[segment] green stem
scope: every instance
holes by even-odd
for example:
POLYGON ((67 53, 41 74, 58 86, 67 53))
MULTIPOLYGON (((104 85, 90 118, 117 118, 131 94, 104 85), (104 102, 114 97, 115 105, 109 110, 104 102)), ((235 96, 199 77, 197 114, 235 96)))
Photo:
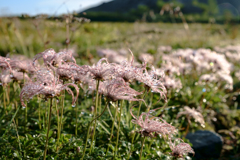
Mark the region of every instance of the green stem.
POLYGON ((141 160, 142 156, 142 153, 145 140, 146 136, 145 138, 145 135, 142 141, 140 154, 139 160, 141 160))
POLYGON ((60 120, 60 125, 59 130, 61 136, 61 130, 63 130, 63 121, 62 123, 63 115, 64 105, 65 93, 65 89, 63 92, 61 101, 62 101, 61 113, 60 120))
POLYGON ((48 138, 49 134, 50 126, 51 122, 51 118, 52 106, 52 97, 50 100, 49 113, 48 119, 49 117, 48 122, 48 127, 46 140, 44 154, 44 160, 46 160, 46 156, 48 147, 48 140, 49 136, 48 138))
POLYGON ((39 102, 38 106, 38 110, 39 122, 39 128, 41 131, 41 104, 40 106, 41 102, 40 104, 40 98, 38 96, 38 104, 39 102))
POLYGON ((78 100, 76 101, 75 112, 76 112, 75 117, 75 136, 77 136, 77 129, 78 125, 77 127, 78 121, 78 100))
POLYGON ((6 113, 7 116, 8 113, 6 107, 6 93, 7 95, 5 87, 3 87, 3 97, 4 109, 6 113))
MULTIPOLYGON (((9 90, 8 90, 8 86, 6 86, 6 99, 7 99, 7 104, 9 104, 10 103, 10 99, 9 99, 9 91, 10 91, 10 88, 9 88, 9 90)), ((10 87, 10 86, 9 86, 10 87)))
MULTIPOLYGON (((18 95, 17 90, 17 85, 16 87, 17 83, 16 85, 17 82, 14 82, 13 84, 14 90, 14 94, 15 92, 14 96, 17 96, 18 95)), ((18 101, 16 100, 14 102, 15 108, 17 111, 18 105, 18 101)), ((18 119, 17 114, 15 120, 16 118, 16 126, 18 126, 18 119)))
MULTIPOLYGON (((25 128, 24 129, 26 133, 27 127, 27 105, 26 103, 25 112, 25 128)), ((25 72, 23 72, 23 85, 25 85, 25 72)))
MULTIPOLYGON (((139 105, 138 114, 137 112, 137 117, 139 117, 140 111, 141 109, 142 101, 140 101, 139 105)), ((144 98, 147 92, 146 88, 144 92, 144 93, 141 98, 142 100, 144 98)), ((136 133, 134 133, 131 141, 131 144, 133 144, 133 143, 136 133)), ((132 151, 132 145, 130 150, 130 151, 128 155, 128 159, 129 159, 132 151)), ((136 128, 136 125, 135 126, 136 128)))
MULTIPOLYGON (((17 112, 18 112, 20 107, 19 106, 12 118, 10 122, 10 125, 12 123, 14 119, 17 114, 17 112)), ((2 137, 6 136, 5 135, 8 131, 9 127, 5 130, 5 131, 2 137)))
POLYGON ((26 133, 27 127, 27 105, 26 103, 25 112, 25 129, 24 127, 26 133))
POLYGON ((99 99, 99 111, 101 114, 101 110, 102 98, 102 94, 100 94, 99 99))
POLYGON ((13 118, 13 122, 15 127, 18 140, 19 147, 20 153, 21 151, 21 145, 18 132, 17 127, 17 126, 14 119, 13 118))
POLYGON ((47 110, 48 106, 47 108, 48 104, 48 101, 46 101, 45 104, 46 105, 44 113, 44 117, 45 121, 44 120, 45 125, 44 129, 45 128, 46 131, 47 127, 46 129, 47 125, 47 110))
POLYGON ((114 157, 113 159, 115 159, 115 158, 117 154, 118 148, 119 135, 121 120, 121 116, 123 105, 123 101, 125 100, 121 100, 120 111, 118 122, 117 136, 117 140, 115 148, 114 157))
POLYGON ((57 138, 57 152, 58 150, 59 142, 60 134, 60 130, 59 117, 59 111, 57 105, 57 99, 56 101, 56 107, 57 121, 58 131, 57 135, 58 133, 57 138))
POLYGON ((101 117, 105 111, 108 106, 109 102, 107 99, 106 105, 103 111, 100 115, 93 119, 92 120, 89 124, 88 127, 87 136, 84 148, 82 159, 83 160, 83 159, 85 155, 87 144, 88 139, 89 137, 90 127, 93 122, 94 121, 101 117))
POLYGON ((185 135, 183 136, 186 137, 189 131, 189 124, 191 123, 188 122, 185 135))
POLYGON ((153 143, 153 139, 152 138, 148 147, 148 151, 150 152, 151 147, 153 143))
MULTIPOLYGON (((98 95, 99 84, 99 80, 97 80, 96 87, 96 93, 95 108, 95 117, 97 117, 98 102, 98 98, 99 94, 98 95)), ((95 137, 95 133, 96 129, 97 121, 95 121, 94 126, 93 135, 92 136, 90 149, 90 153, 91 155, 91 151, 93 146, 93 142, 95 137)))
MULTIPOLYGON (((139 106, 138 113, 137 114, 137 118, 139 116, 141 108, 142 102, 143 101, 140 101, 139 106)), ((142 96, 141 99, 143 99, 147 93, 146 89, 145 92, 142 96)))
MULTIPOLYGON (((110 139, 109 140, 109 144, 111 143, 111 140, 113 136, 113 131, 116 117, 118 109, 118 106, 117 108, 118 105, 116 105, 115 114, 114 112, 114 117, 111 129, 110 139)), ((107 156, 109 149, 109 145, 108 146, 106 153, 106 157, 107 156)))

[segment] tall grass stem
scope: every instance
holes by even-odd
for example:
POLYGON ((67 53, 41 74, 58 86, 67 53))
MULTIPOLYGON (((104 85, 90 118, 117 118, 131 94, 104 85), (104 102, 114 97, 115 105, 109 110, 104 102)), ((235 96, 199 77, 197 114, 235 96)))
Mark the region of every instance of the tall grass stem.
POLYGON ((87 144, 88 139, 89 137, 90 127, 93 122, 94 121, 101 117, 107 108, 109 104, 109 102, 107 99, 106 105, 102 113, 91 121, 88 126, 88 128, 86 140, 83 152, 83 155, 81 159, 83 160, 83 159, 85 155, 87 144))
MULTIPOLYGON (((96 87, 96 93, 95 108, 95 117, 97 117, 98 103, 99 103, 98 100, 99 93, 98 95, 99 83, 101 81, 97 80, 96 87)), ((92 146, 93 148, 93 143, 95 136, 96 129, 97 121, 95 121, 94 126, 92 138, 91 140, 90 153, 91 155, 92 146)))
POLYGON ((50 101, 49 110, 49 114, 48 119, 49 117, 48 121, 48 125, 47 134, 45 146, 44 155, 44 160, 46 160, 46 156, 48 147, 48 143, 49 133, 51 123, 51 119, 52 107, 52 103, 53 99, 51 97, 50 101))
POLYGON ((115 159, 115 158, 117 154, 118 149, 119 135, 121 121, 121 117, 123 105, 124 100, 121 100, 120 104, 121 102, 120 107, 120 111, 118 119, 118 124, 117 135, 117 139, 115 148, 114 157, 113 159, 115 159))

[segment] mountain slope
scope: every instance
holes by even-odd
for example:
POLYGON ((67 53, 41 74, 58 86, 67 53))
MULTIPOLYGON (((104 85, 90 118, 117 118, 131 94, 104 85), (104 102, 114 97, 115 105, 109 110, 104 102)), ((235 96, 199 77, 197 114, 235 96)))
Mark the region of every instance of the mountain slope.
MULTIPOLYGON (((157 0, 115 0, 105 3, 103 3, 98 6, 87 9, 83 12, 112 12, 125 13, 131 10, 131 9, 135 9, 138 8, 139 5, 144 5, 151 9, 156 10, 157 8, 157 4, 156 6, 157 0)), ((217 4, 217 6, 216 7, 220 9, 218 10, 224 10, 224 8, 230 9, 230 10, 234 11, 234 14, 239 16, 240 10, 240 0, 216 0, 217 4)), ((184 7, 182 9, 183 13, 187 13, 185 14, 192 13, 201 13, 203 10, 200 8, 193 5, 194 0, 175 0, 183 4, 184 7)), ((209 0, 199 0, 197 1, 200 3, 205 4, 205 6, 208 6, 209 0)), ((162 0, 165 2, 171 2, 174 0, 162 0)), ((213 1, 214 0, 210 0, 211 1, 213 1)))

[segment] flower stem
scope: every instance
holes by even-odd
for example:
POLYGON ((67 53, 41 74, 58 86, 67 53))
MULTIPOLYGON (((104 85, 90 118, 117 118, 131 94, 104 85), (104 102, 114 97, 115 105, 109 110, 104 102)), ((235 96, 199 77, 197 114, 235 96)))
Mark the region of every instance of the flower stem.
POLYGON ((77 127, 78 121, 78 100, 76 101, 75 112, 76 112, 75 117, 75 136, 77 136, 77 129, 78 125, 77 127))
MULTIPOLYGON (((140 101, 139 106, 139 107, 138 111, 137 116, 139 116, 141 108, 142 102, 143 101, 140 101)), ((142 96, 141 99, 143 99, 147 93, 146 89, 145 92, 142 96)))
MULTIPOLYGON (((118 105, 116 105, 115 114, 114 112, 114 117, 111 129, 110 139, 109 140, 109 144, 111 143, 111 140, 113 136, 113 131, 116 117, 118 109, 118 106, 117 108, 118 105)), ((109 145, 108 145, 108 146, 106 153, 106 157, 109 150, 109 145)))
POLYGON ((4 109, 6 113, 6 116, 8 114, 6 106, 6 96, 7 92, 6 94, 6 89, 7 88, 3 87, 3 97, 4 109))
MULTIPOLYGON (((18 112, 20 107, 18 107, 18 108, 10 121, 9 125, 10 124, 14 121, 14 119, 18 112)), ((8 132, 9 128, 10 127, 7 127, 3 135, 1 136, 4 137, 7 132, 8 132)))
POLYGON ((56 101, 56 105, 55 103, 56 107, 57 121, 58 130, 57 137, 57 150, 58 152, 59 142, 60 134, 60 130, 59 117, 59 112, 57 104, 57 99, 56 101))
MULTIPOLYGON (((21 151, 21 145, 18 132, 16 123, 14 119, 13 118, 13 122, 15 127, 18 140, 19 147, 20 153, 21 151)), ((19 106, 17 110, 18 112, 19 108, 19 106)))
POLYGON ((141 160, 142 156, 142 153, 145 140, 146 136, 145 138, 145 135, 142 141, 140 154, 139 160, 141 160))
MULTIPOLYGON (((137 116, 139 117, 140 111, 141 109, 142 101, 140 101, 139 106, 138 112, 137 116)), ((141 99, 145 99, 144 98, 147 92, 146 88, 144 92, 144 93, 141 98, 141 99)), ((132 137, 131 144, 133 144, 133 143, 136 133, 134 133, 132 137)), ((130 150, 130 151, 128 155, 128 159, 129 159, 132 151, 132 145, 130 150)), ((135 126, 136 128, 136 125, 135 126)))
POLYGON ((153 143, 153 139, 152 138, 148 147, 148 151, 150 152, 151 147, 153 143))
POLYGON ((61 113, 60 120, 59 131, 59 135, 60 133, 59 138, 61 134, 61 130, 63 130, 63 122, 62 121, 63 117, 64 103, 65 93, 65 89, 63 92, 61 102, 62 100, 61 113))
MULTIPOLYGON (((27 126, 27 105, 26 103, 25 110, 25 128, 24 129, 26 133, 27 128, 26 130, 27 126)), ((23 87, 25 84, 25 72, 23 72, 23 87)))
POLYGON ((184 136, 185 137, 186 137, 189 131, 189 127, 190 123, 188 121, 187 125, 186 132, 184 136))
POLYGON ((25 129, 24 127, 26 133, 27 127, 27 105, 26 103, 25 110, 25 129))
MULTIPOLYGON (((95 108, 95 117, 97 117, 98 102, 98 98, 99 94, 98 95, 99 84, 99 80, 97 80, 96 87, 96 93, 95 108)), ((91 150, 93 146, 93 143, 95 136, 96 127, 97 121, 95 121, 94 126, 93 135, 92 136, 90 149, 90 153, 91 155, 91 150)))
POLYGON ((49 136, 48 138, 49 134, 50 126, 51 122, 51 118, 52 106, 52 97, 50 100, 49 113, 48 119, 49 117, 48 122, 48 127, 46 140, 44 154, 44 160, 46 160, 46 156, 48 147, 48 140, 49 136))
POLYGON ((87 143, 89 136, 90 127, 93 121, 94 121, 101 117, 105 111, 108 106, 109 102, 107 99, 106 105, 102 113, 91 121, 88 126, 87 136, 84 148, 82 159, 83 160, 83 158, 84 158, 87 145, 87 143))
POLYGON ((38 114, 39 118, 39 128, 41 131, 41 121, 40 123, 41 119, 41 109, 40 102, 40 98, 38 96, 38 100, 39 106, 38 104, 39 109, 38 107, 38 112, 39 116, 38 114))
POLYGON ((121 100, 120 111, 119 118, 118 119, 118 123, 117 136, 117 140, 115 148, 114 157, 113 159, 115 159, 115 158, 117 154, 118 148, 119 135, 121 120, 121 114, 123 106, 123 101, 125 100, 121 100))

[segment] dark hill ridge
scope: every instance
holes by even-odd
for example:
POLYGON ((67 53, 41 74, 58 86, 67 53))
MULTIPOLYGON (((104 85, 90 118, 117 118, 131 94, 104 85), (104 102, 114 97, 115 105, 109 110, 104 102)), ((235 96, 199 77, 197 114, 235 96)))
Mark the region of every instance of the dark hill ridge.
MULTIPOLYGON (((157 4, 157 0, 114 0, 109 2, 103 3, 98 6, 87 9, 83 12, 112 12, 125 13, 131 10, 131 9, 135 9, 138 8, 139 5, 143 5, 147 6, 151 9, 157 10, 156 2, 157 4)), ((218 5, 217 7, 221 10, 221 8, 227 7, 229 9, 234 10, 234 14, 239 16, 240 10, 240 0, 216 0, 216 1, 218 5)), ((182 3, 184 7, 183 7, 182 11, 185 13, 201 13, 203 10, 198 7, 194 6, 193 3, 194 0, 176 0, 181 3, 182 3)), ((209 0, 198 0, 199 4, 200 3, 208 4, 209 0)), ((171 0, 164 0, 164 2, 171 2, 171 0)))
POLYGON ((135 9, 140 5, 145 5, 149 7, 150 8, 156 8, 156 4, 157 0, 114 0, 109 2, 100 4, 99 6, 93 7, 89 9, 85 10, 85 12, 122 12, 122 13, 132 10, 130 9, 135 9))

